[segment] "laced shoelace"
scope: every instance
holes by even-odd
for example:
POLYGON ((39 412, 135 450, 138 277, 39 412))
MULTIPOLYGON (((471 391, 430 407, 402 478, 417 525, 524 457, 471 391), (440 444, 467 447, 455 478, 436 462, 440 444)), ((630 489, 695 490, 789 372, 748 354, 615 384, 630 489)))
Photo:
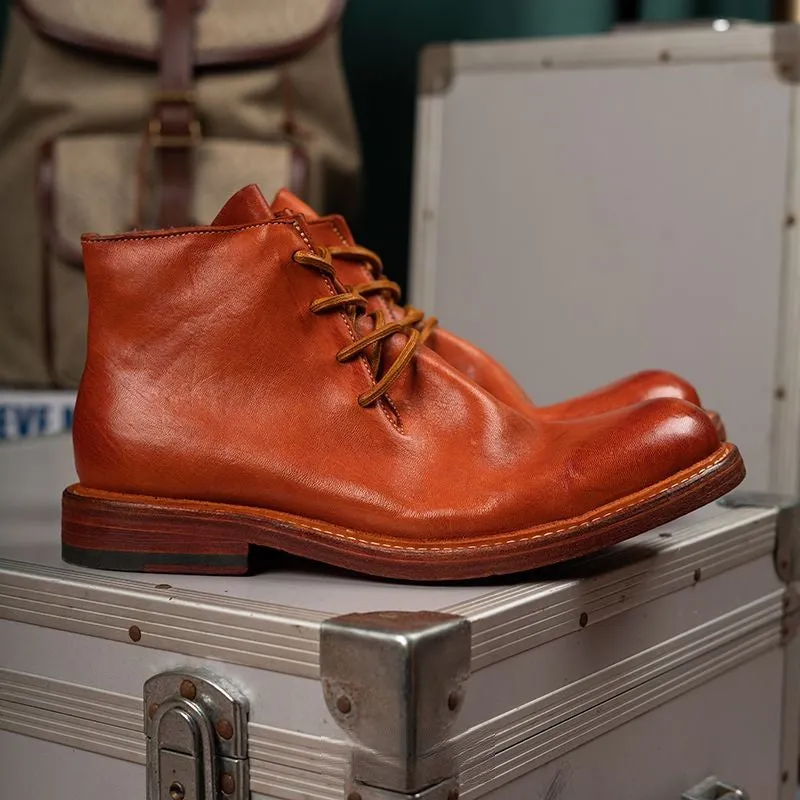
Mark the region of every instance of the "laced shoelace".
MULTIPOLYGON (((367 299, 358 291, 358 287, 349 287, 346 291, 314 300, 309 309, 315 314, 338 310, 346 311, 355 329, 357 316, 361 313, 373 318, 374 326, 372 331, 339 351, 336 355, 338 361, 344 363, 362 354, 366 355, 376 381, 374 387, 358 396, 358 403, 364 407, 370 406, 386 394, 389 389, 412 359, 417 349, 429 335, 432 328, 419 330, 416 326, 423 321, 424 313, 415 309, 406 309, 402 319, 387 321, 382 310, 366 312, 367 299), (377 375, 380 368, 383 343, 397 332, 408 335, 408 340, 392 364, 378 380, 377 375)), ((317 270, 330 279, 336 279, 335 270, 332 263, 332 251, 319 246, 316 252, 312 250, 294 252, 293 261, 317 270)))
MULTIPOLYGON (((398 284, 382 276, 383 266, 381 258, 374 252, 367 248, 356 245, 342 245, 328 248, 331 256, 354 262, 364 262, 368 264, 373 275, 373 280, 351 287, 353 292, 365 297, 376 294, 383 294, 391 304, 400 307, 401 289, 398 284)), ((433 316, 426 318, 423 311, 407 305, 403 308, 406 318, 414 318, 413 325, 419 329, 421 337, 421 345, 425 342, 438 323, 438 319, 433 316)))

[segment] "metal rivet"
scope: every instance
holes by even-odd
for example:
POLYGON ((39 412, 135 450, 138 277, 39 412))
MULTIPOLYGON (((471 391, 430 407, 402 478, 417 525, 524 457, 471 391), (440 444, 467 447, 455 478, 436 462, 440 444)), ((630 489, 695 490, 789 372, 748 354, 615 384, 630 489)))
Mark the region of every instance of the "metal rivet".
POLYGON ((459 796, 459 792, 458 788, 454 788, 449 791, 447 798, 447 800, 458 800, 459 796))
POLYGON ((698 568, 694 570, 693 577, 695 583, 696 583, 700 581, 702 576, 702 569, 698 568))
POLYGON ((220 783, 220 788, 223 793, 229 795, 234 794, 236 786, 234 777, 229 773, 225 773, 221 776, 220 783))
POLYGON ((362 800, 361 795, 357 792, 355 791, 351 791, 347 796, 347 800, 362 800))
POLYGON ((230 721, 226 719, 221 719, 216 725, 216 731, 221 738, 228 740, 233 737, 233 727, 230 721))
POLYGON ((186 679, 181 682, 180 687, 180 694, 185 698, 191 700, 195 699, 197 692, 195 684, 191 680, 186 679))
POLYGON ((786 783, 788 781, 789 777, 789 773, 788 771, 784 771, 781 776, 781 781, 782 783, 786 783))
POLYGON ((148 708, 148 717, 152 720, 156 713, 158 709, 158 703, 151 703, 148 708))
POLYGON ((139 627, 135 625, 131 625, 128 631, 129 638, 134 642, 140 641, 142 635, 139 627))
POLYGON ((588 615, 586 612, 582 612, 579 618, 579 624, 581 628, 585 628, 588 623, 588 615))
POLYGON ((788 213, 785 219, 785 225, 790 228, 796 224, 796 218, 794 214, 788 213))
POLYGON ((786 391, 784 387, 777 387, 775 391, 775 397, 777 400, 781 400, 785 399, 786 395, 786 391))
POLYGON ((660 52, 659 56, 659 60, 663 62, 667 62, 671 60, 671 54, 668 50, 664 50, 660 52))
POLYGON ((336 706, 339 712, 343 714, 349 714, 352 709, 352 704, 350 700, 346 695, 342 695, 337 699, 336 706))
POLYGON ((451 712, 457 710, 460 705, 461 701, 461 694, 456 690, 450 693, 448 697, 448 707, 451 712))
POLYGON ((542 67, 548 68, 552 66, 553 64, 552 58, 548 57, 546 57, 542 59, 541 63, 542 67))
POLYGON ((173 800, 184 800, 185 796, 185 790, 184 786, 180 783, 176 781, 172 783, 169 789, 169 797, 173 800))

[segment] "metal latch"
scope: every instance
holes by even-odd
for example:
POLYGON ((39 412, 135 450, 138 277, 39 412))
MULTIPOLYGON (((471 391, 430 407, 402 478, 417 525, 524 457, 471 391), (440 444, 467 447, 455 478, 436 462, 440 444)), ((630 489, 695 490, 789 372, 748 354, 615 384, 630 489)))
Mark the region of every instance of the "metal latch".
POLYGON ((730 784, 718 780, 716 776, 710 776, 699 784, 681 795, 681 800, 749 800, 749 795, 743 790, 730 784))
POLYGON ((247 756, 247 724, 248 702, 230 688, 221 686, 217 680, 178 672, 165 672, 150 678, 144 685, 144 711, 147 742, 147 800, 246 800, 249 796, 249 766, 247 756))

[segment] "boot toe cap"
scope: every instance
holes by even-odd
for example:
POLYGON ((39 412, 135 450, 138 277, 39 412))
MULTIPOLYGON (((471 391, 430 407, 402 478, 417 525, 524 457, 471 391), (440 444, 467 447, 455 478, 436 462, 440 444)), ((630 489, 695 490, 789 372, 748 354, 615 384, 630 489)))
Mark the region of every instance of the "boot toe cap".
POLYGON ((711 455, 719 448, 720 444, 715 426, 706 413, 695 405, 683 399, 659 397, 630 408, 626 415, 620 456, 622 469, 627 472, 626 488, 632 493, 664 480, 702 461, 711 455))
POLYGON ((698 393, 692 384, 674 373, 663 370, 648 370, 634 374, 627 380, 634 394, 642 401, 661 398, 672 398, 687 401, 697 406, 701 405, 698 393))

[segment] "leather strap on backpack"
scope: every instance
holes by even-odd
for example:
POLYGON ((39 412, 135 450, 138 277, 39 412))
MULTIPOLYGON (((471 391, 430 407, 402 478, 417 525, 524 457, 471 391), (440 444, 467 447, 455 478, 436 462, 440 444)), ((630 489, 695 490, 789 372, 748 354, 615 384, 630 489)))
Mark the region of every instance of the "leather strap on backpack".
POLYGON ((162 11, 162 29, 159 59, 159 91, 155 99, 147 134, 149 143, 155 154, 156 175, 159 185, 156 224, 162 228, 183 226, 191 223, 190 217, 193 193, 194 151, 201 138, 194 91, 195 45, 195 29, 196 15, 202 8, 203 0, 153 0, 162 11))

